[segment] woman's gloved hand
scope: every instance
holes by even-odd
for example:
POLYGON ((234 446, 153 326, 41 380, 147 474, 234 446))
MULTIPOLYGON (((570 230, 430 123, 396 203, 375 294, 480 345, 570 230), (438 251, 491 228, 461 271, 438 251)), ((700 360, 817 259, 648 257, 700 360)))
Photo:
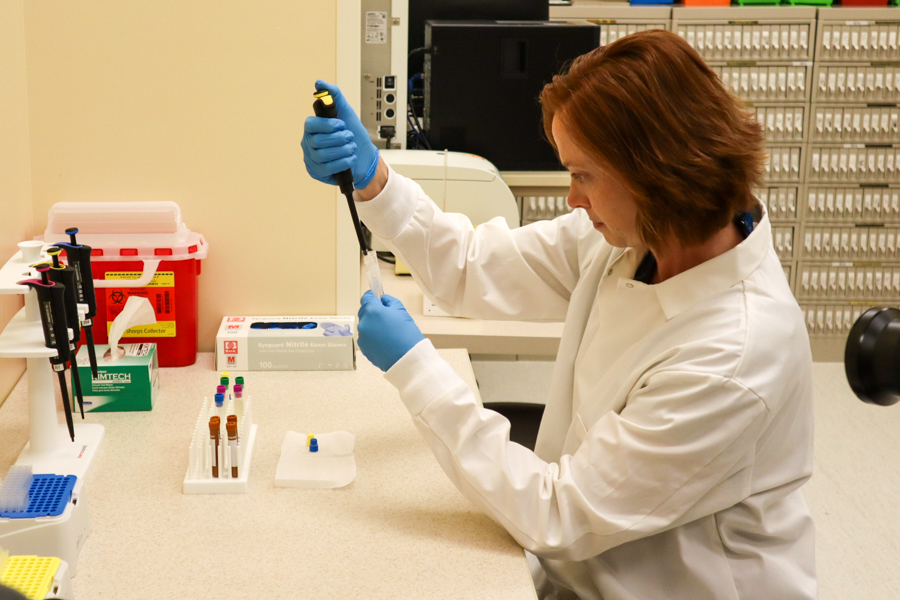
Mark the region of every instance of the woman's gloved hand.
POLYGON ((337 185, 334 175, 348 169, 352 171, 355 189, 362 189, 368 186, 375 174, 380 152, 372 142, 366 129, 346 100, 338 87, 320 80, 316 82, 316 91, 328 90, 335 102, 339 118, 331 119, 313 116, 307 118, 301 144, 304 154, 304 161, 308 172, 314 179, 333 185, 337 185))
POLYGON ((387 371, 414 346, 424 339, 424 337, 403 305, 398 299, 385 294, 380 301, 370 290, 361 297, 361 307, 359 311, 358 340, 359 348, 370 361, 383 371, 387 371))

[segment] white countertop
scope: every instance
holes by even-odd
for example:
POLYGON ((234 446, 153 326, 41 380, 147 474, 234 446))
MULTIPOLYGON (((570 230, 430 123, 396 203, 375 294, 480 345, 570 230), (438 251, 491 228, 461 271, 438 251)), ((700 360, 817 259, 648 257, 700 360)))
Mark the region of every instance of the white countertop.
MULTIPOLYGON (((83 600, 164 600, 252 598, 351 598, 533 599, 535 595, 522 550, 506 532, 464 498, 449 481, 418 434, 396 391, 359 352, 356 372, 232 372, 232 377, 244 374, 259 428, 248 495, 182 495, 190 435, 204 394, 212 393, 218 381, 212 354, 203 353, 192 367, 161 369, 161 393, 152 412, 88 413, 86 421, 105 425, 107 434, 85 485, 93 528, 81 551, 78 575, 72 580, 76 597, 83 600), (285 431, 324 432, 344 429, 356 435, 357 479, 347 487, 334 490, 306 490, 273 487, 274 473, 285 431)), ((5 473, 28 439, 26 377, 22 378, 0 410, 0 473, 5 473)), ((465 350, 440 351, 474 390, 474 376, 465 350)))

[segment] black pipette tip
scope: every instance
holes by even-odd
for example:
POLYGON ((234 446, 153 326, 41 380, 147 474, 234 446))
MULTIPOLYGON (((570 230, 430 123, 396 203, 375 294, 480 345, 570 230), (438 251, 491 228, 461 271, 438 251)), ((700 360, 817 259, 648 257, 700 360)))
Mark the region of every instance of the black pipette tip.
POLYGON ((73 378, 75 396, 77 400, 81 417, 84 420, 83 399, 83 394, 81 384, 80 377, 76 360, 73 355, 71 362, 71 366, 73 378))
POLYGON ((88 354, 92 375, 94 379, 98 379, 99 377, 98 367, 95 350, 94 342, 91 327, 85 327, 84 330, 86 340, 88 347, 88 354))
POLYGON ((74 442, 74 427, 71 408, 69 403, 70 401, 65 380, 65 373, 64 370, 58 371, 60 390, 62 395, 65 415, 69 434, 72 442, 74 442))

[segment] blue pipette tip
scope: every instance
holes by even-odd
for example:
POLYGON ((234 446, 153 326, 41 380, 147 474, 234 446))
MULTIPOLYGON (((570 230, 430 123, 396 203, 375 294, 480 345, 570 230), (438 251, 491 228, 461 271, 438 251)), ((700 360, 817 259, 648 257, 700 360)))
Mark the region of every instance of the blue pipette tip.
POLYGON ((318 452, 318 443, 316 438, 312 438, 310 441, 309 448, 310 452, 318 452))
POLYGON ((217 406, 217 407, 221 407, 223 405, 224 401, 224 394, 220 393, 216 393, 218 394, 215 394, 215 402, 217 406))

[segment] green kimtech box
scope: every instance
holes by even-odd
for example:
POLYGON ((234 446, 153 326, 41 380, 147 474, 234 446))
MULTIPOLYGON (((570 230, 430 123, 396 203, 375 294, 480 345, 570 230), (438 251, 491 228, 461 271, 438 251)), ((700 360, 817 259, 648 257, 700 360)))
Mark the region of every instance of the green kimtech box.
MULTIPOLYGON (((80 348, 76 356, 76 361, 83 392, 85 412, 132 411, 148 411, 152 408, 159 390, 159 371, 156 344, 152 343, 119 344, 119 359, 114 361, 110 358, 109 345, 101 344, 95 347, 98 365, 98 378, 92 377, 87 347, 80 348)), ((73 410, 78 411, 77 403, 73 397, 73 410)))

